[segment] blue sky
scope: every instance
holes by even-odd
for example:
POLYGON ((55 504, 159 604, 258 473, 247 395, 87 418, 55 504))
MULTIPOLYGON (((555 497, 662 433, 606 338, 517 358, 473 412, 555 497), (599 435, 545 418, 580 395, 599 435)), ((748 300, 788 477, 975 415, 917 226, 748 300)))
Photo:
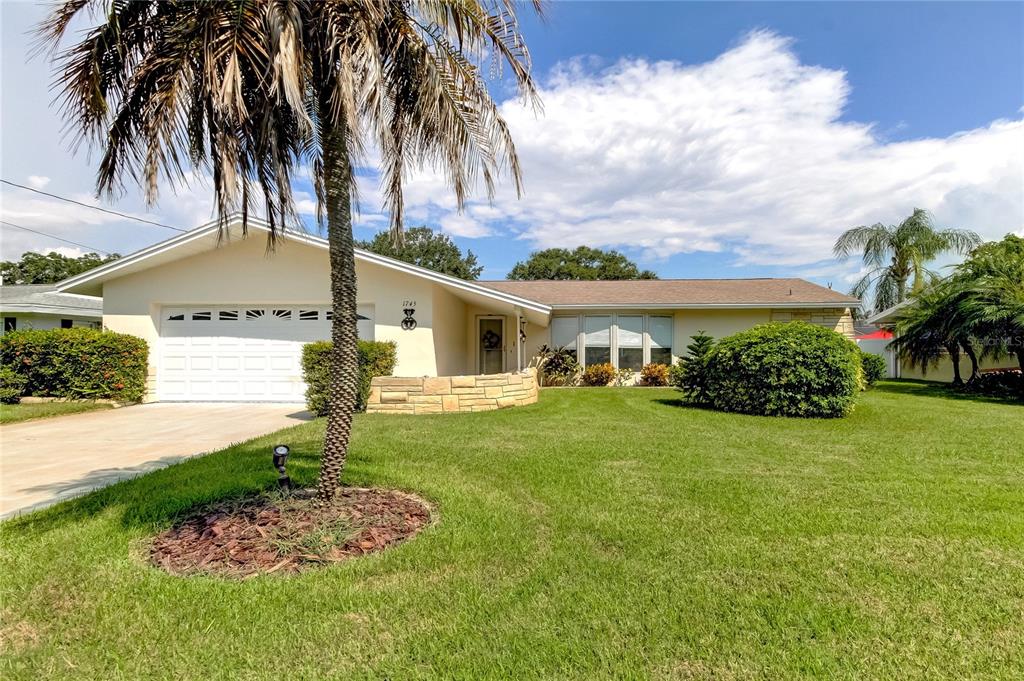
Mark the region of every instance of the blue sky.
MULTIPOLYGON (((858 275, 857 263, 834 263, 828 250, 841 229, 866 222, 896 222, 917 205, 932 210, 940 223, 975 229, 988 239, 1024 230, 1024 3, 739 3, 553 2, 543 23, 524 12, 524 26, 546 110, 539 119, 509 100, 502 105, 523 156, 527 192, 521 201, 501 192, 492 206, 475 199, 460 216, 438 176, 426 171, 410 179, 407 222, 442 229, 480 256, 487 278, 498 278, 535 248, 584 244, 620 249, 665 277, 803 276, 844 289, 858 275)), ((93 170, 85 154, 73 158, 57 140, 60 121, 49 105, 48 66, 38 60, 25 63, 26 30, 41 14, 38 5, 3 4, 3 177, 89 201, 93 170)), ((107 250, 128 252, 166 237, 166 233, 2 188, 4 219, 107 250)), ((192 227, 210 216, 209 192, 200 183, 164 196, 152 214, 170 224, 192 227)), ((3 258, 62 245, 44 237, 4 230, 3 258)), ((372 179, 362 189, 364 206, 356 236, 365 238, 383 223, 372 179)), ((145 211, 137 193, 131 191, 113 207, 137 213, 145 211)), ((496 98, 508 98, 496 83, 496 98)))

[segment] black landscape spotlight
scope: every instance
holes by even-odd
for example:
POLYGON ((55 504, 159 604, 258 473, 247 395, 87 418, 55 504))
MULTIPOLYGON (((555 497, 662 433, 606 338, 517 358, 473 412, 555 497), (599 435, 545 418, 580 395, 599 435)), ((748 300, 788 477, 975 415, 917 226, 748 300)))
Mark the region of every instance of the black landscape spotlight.
POLYGON ((273 447, 273 465, 279 471, 278 483, 280 489, 287 492, 291 490, 291 482, 285 468, 290 451, 288 445, 280 444, 273 447))

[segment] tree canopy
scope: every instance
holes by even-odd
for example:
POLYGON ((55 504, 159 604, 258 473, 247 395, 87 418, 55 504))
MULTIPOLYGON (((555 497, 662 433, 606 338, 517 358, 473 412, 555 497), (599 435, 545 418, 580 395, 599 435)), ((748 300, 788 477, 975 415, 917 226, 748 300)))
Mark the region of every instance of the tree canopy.
POLYGON ((13 285, 54 283, 86 271, 121 257, 118 253, 107 256, 102 256, 96 253, 87 253, 75 258, 53 252, 46 254, 26 252, 19 261, 0 261, 0 275, 4 284, 13 285))
POLYGON ((517 262, 507 276, 508 280, 620 280, 657 279, 657 274, 650 270, 640 270, 637 265, 620 252, 580 246, 573 250, 554 248, 533 252, 526 261, 517 262))
POLYGON ((883 310, 903 301, 911 291, 919 292, 929 283, 938 279, 938 275, 927 268, 927 263, 942 253, 950 251, 965 254, 981 243, 981 239, 974 231, 958 229, 937 229, 930 214, 923 209, 915 208, 912 214, 897 225, 876 224, 851 228, 842 234, 834 245, 834 256, 844 259, 856 253, 861 253, 863 263, 869 271, 851 288, 851 294, 862 299, 873 289, 873 306, 876 311, 883 310))
POLYGON ((370 240, 357 242, 357 247, 442 273, 468 280, 478 279, 483 269, 470 249, 464 255, 459 247, 448 235, 434 231, 424 225, 406 229, 401 244, 397 242, 391 230, 381 231, 370 240))

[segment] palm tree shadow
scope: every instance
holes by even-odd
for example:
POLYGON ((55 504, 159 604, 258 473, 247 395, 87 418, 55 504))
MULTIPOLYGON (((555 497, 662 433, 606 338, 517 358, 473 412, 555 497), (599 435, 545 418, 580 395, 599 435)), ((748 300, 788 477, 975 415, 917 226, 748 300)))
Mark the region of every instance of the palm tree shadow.
MULTIPOLYGON (((273 468, 268 437, 261 437, 213 453, 176 460, 169 458, 132 469, 100 469, 74 480, 59 481, 38 490, 60 495, 77 495, 36 511, 29 510, 3 521, 3 532, 9 536, 36 536, 70 524, 114 513, 123 527, 155 529, 165 527, 205 506, 216 502, 258 494, 277 489, 277 471, 273 468)), ((321 440, 316 433, 299 431, 304 437, 285 437, 292 449, 287 465, 288 472, 297 487, 313 486, 318 475, 321 440)))

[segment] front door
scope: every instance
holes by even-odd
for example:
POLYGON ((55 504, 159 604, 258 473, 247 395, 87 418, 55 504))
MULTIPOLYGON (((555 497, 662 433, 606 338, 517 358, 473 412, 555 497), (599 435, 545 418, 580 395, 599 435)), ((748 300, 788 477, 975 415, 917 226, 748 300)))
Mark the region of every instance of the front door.
POLYGON ((478 322, 478 369, 480 374, 495 374, 504 372, 505 324, 504 317, 479 317, 478 322))

